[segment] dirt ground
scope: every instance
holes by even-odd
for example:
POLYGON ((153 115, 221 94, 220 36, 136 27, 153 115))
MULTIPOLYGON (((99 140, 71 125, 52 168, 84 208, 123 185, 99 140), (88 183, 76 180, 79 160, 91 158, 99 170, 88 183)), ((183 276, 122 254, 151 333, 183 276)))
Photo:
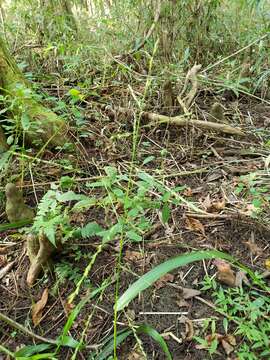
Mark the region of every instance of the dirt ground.
MULTIPOLYGON (((187 185, 186 197, 203 205, 209 200, 219 202, 224 200, 224 206, 211 217, 198 217, 194 214, 189 217, 199 220, 200 226, 189 226, 186 206, 174 206, 168 226, 163 226, 156 217, 154 230, 145 236, 144 244, 132 243, 125 246, 123 252, 124 259, 121 274, 119 294, 122 294, 135 279, 158 264, 172 257, 196 249, 217 249, 227 252, 252 269, 261 272, 265 271, 265 260, 270 256, 269 241, 269 209, 265 209, 261 220, 248 216, 248 200, 235 195, 235 188, 239 182, 239 176, 264 169, 264 158, 269 155, 264 145, 270 134, 270 106, 244 98, 224 102, 228 122, 242 127, 247 135, 243 139, 211 133, 194 128, 160 127, 142 129, 138 154, 138 162, 151 154, 156 158, 143 168, 153 174, 156 169, 164 169, 165 181, 168 186, 187 185), (251 238, 262 251, 260 256, 254 255, 247 243, 251 238), (165 157, 160 155, 161 148, 168 149, 165 157), (184 171, 198 171, 184 176, 184 171), (151 148, 142 146, 143 142, 148 142, 151 148)), ((198 290, 205 275, 214 275, 216 270, 211 260, 188 265, 172 272, 171 276, 149 288, 131 303, 126 311, 134 323, 142 323, 151 325, 162 334, 166 333, 165 337, 174 360, 210 359, 210 354, 197 348, 192 336, 201 334, 204 319, 216 317, 222 325, 222 317, 211 307, 212 301, 211 292, 204 292, 189 299, 183 300, 183 287, 198 290)), ((29 289, 25 282, 29 261, 25 252, 25 244, 16 230, 1 233, 1 260, 14 261, 14 267, 0 281, 0 311, 43 337, 54 339, 59 335, 67 319, 66 300, 74 288, 74 281, 69 278, 55 287, 55 274, 53 270, 42 277, 34 288, 29 289), (45 287, 50 289, 49 297, 40 325, 34 328, 31 319, 31 305, 39 299, 45 287)), ((120 117, 115 120, 107 116, 105 108, 101 114, 103 120, 93 121, 93 109, 89 109, 89 127, 93 134, 84 140, 83 154, 78 160, 78 166, 89 176, 99 175, 98 170, 106 165, 116 165, 123 173, 130 160, 131 139, 123 137, 110 141, 111 135, 128 131, 130 123, 120 117)), ((115 282, 105 290, 101 302, 89 301, 82 310, 71 331, 73 337, 78 340, 85 327, 87 316, 95 309, 84 341, 89 345, 100 344, 105 338, 113 333, 113 311, 115 282)), ((54 259, 54 267, 60 262, 67 262, 82 273, 89 260, 86 256, 96 251, 92 238, 90 242, 77 240, 54 259), (81 259, 75 259, 74 245, 81 250, 81 259)), ((98 287, 107 277, 114 275, 119 248, 117 242, 111 244, 99 255, 90 275, 91 284, 98 287)), ((24 345, 33 343, 33 339, 1 322, 0 327, 0 344, 14 351, 24 345)), ((38 183, 49 183, 68 173, 40 163, 38 183)), ((140 353, 136 355, 134 338, 130 336, 119 349, 119 359, 141 359, 140 353)), ((166 359, 156 343, 144 335, 141 339, 149 359, 166 359)), ((196 101, 198 117, 203 118, 214 98, 201 94, 196 101)), ((103 222, 103 215, 91 209, 87 221, 103 222)), ((34 204, 34 195, 30 185, 25 191, 27 203, 34 204)), ((62 348, 59 359, 71 359, 70 349, 62 348)), ((90 349, 84 349, 78 353, 78 359, 89 359, 90 349)), ((119 330, 128 325, 126 316, 121 315, 118 320, 119 330)), ((213 355, 212 359, 228 359, 221 346, 217 355, 213 355)), ((48 184, 37 188, 38 199, 48 188, 48 184)), ((44 159, 57 158, 52 153, 47 152, 44 159)), ((77 191, 86 192, 82 185, 78 184, 77 191)), ((82 299, 87 290, 83 290, 78 299, 82 299)), ((2 222, 7 222, 2 208, 2 222)), ((237 358, 232 353, 230 359, 237 358)))

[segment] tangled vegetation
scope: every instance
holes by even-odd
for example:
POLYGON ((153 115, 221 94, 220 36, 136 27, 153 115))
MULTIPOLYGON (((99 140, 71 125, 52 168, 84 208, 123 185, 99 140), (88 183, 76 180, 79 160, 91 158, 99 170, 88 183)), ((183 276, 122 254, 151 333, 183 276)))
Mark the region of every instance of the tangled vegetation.
POLYGON ((269 210, 270 196, 269 168, 270 164, 270 69, 269 2, 262 0, 103 0, 14 0, 4 0, 0 6, 0 208, 0 353, 7 359, 92 359, 207 359, 253 360, 270 358, 269 294, 270 290, 269 210))

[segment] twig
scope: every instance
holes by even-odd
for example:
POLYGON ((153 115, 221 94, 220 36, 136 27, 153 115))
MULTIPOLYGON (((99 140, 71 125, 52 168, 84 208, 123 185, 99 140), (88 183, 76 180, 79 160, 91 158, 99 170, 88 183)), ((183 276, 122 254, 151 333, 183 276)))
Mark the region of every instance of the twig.
POLYGON ((5 315, 0 312, 0 320, 4 321, 6 323, 14 328, 33 338, 42 342, 48 343, 50 344, 57 345, 58 343, 57 341, 52 339, 46 338, 43 337, 34 333, 28 329, 12 319, 5 315))

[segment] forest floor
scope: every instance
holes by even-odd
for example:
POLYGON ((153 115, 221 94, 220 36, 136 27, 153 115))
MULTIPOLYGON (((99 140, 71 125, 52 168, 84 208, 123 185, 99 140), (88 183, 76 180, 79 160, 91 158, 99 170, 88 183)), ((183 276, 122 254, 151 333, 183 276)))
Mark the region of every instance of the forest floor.
MULTIPOLYGON (((242 128, 246 135, 244 138, 204 131, 196 128, 161 125, 157 127, 141 129, 136 161, 141 164, 146 157, 152 156, 151 161, 140 167, 150 174, 159 174, 168 187, 186 186, 183 194, 185 198, 198 204, 212 215, 188 214, 186 206, 174 206, 168 224, 163 224, 155 213, 153 229, 145 235, 143 243, 133 242, 125 245, 123 251, 123 267, 121 273, 119 294, 123 293, 138 277, 158 264, 174 256, 198 249, 215 249, 227 252, 258 273, 266 272, 265 262, 270 256, 269 238, 270 232, 268 203, 263 197, 268 191, 260 192, 261 188, 270 189, 269 177, 263 175, 253 184, 247 182, 240 177, 254 172, 258 174, 265 169, 265 160, 269 153, 264 145, 270 133, 270 105, 248 97, 225 99, 201 92, 196 98, 196 115, 202 119, 217 98, 224 105, 228 122, 242 128), (254 209, 254 198, 260 201, 260 212, 257 217, 251 216, 254 209)), ((211 333, 211 329, 202 327, 206 319, 213 319, 216 324, 216 333, 224 334, 223 323, 224 316, 217 312, 212 297, 213 289, 202 291, 202 282, 206 275, 212 276, 217 272, 212 260, 184 266, 174 271, 145 291, 129 305, 127 312, 132 322, 148 324, 163 334, 174 359, 237 359, 234 351, 242 340, 240 336, 235 335, 235 343, 229 351, 223 343, 219 344, 216 354, 211 355, 199 347, 193 336, 204 338, 211 333)), ((54 339, 59 335, 67 319, 66 299, 74 288, 75 275, 81 274, 89 262, 89 256, 96 250, 97 238, 90 241, 77 240, 54 259, 54 266, 64 277, 64 281, 56 280, 55 270, 44 275, 33 288, 28 288, 25 281, 29 263, 24 244, 17 229, 1 234, 0 267, 14 260, 14 266, 0 281, 0 311, 43 337, 54 339), (31 318, 31 305, 38 301, 46 287, 50 289, 50 294, 39 325, 34 329, 31 318)), ((75 157, 76 168, 82 170, 81 180, 76 187, 76 192, 87 194, 82 177, 95 177, 106 165, 118 167, 120 173, 127 173, 131 162, 132 136, 118 136, 132 131, 132 121, 120 114, 110 119, 107 108, 90 107, 85 109, 88 119, 87 125, 90 135, 82 139, 82 146, 78 151, 78 155, 69 155, 69 160, 75 157), (97 109, 100 115, 96 119, 97 109)), ((72 328, 71 335, 78 340, 85 328, 89 313, 93 314, 84 342, 89 345, 98 344, 113 333, 113 307, 115 300, 115 283, 113 282, 102 294, 102 300, 89 301, 81 311, 72 328)), ((36 195, 38 199, 49 187, 50 183, 71 172, 58 166, 64 155, 45 151, 42 162, 33 168, 36 195)), ((98 256, 90 275, 90 282, 99 287, 103 280, 114 275, 119 253, 119 244, 113 241, 98 256)), ((0 344, 14 351, 26 344, 33 344, 33 339, 2 323, 0 329, 0 344)), ((142 359, 134 338, 128 338, 119 350, 119 359, 142 359)), ((106 221, 107 215, 93 208, 73 221, 79 225, 92 220, 102 224, 106 221)), ((142 340, 145 351, 151 359, 165 359, 164 354, 155 342, 143 335, 142 340)), ((36 205, 31 178, 24 182, 25 199, 28 204, 36 205)), ((68 348, 62 348, 59 359, 71 359, 71 353, 68 348)), ((89 359, 90 349, 84 349, 78 353, 77 359, 89 359)), ((119 330, 128 325, 126 317, 122 316, 118 319, 119 330)), ((231 322, 227 333, 233 333, 234 326, 231 322)), ((111 96, 109 87, 101 96, 111 96)), ((1 221, 7 221, 3 213, 1 221)), ((83 298, 85 291, 78 296, 83 298)), ((111 102, 116 104, 117 98, 111 102)))

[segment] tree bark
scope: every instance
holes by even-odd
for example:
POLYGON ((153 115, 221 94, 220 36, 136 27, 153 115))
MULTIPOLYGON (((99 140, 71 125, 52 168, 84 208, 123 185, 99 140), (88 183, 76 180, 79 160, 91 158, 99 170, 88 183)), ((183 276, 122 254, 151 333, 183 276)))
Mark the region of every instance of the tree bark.
MULTIPOLYGON (((19 69, 9 52, 3 39, 0 36, 0 92, 9 100, 13 100, 13 106, 10 110, 13 119, 19 119, 19 124, 17 124, 22 135, 24 134, 26 140, 36 146, 42 146, 47 142, 49 147, 63 146, 68 140, 67 132, 68 128, 67 123, 52 111, 44 106, 36 100, 36 96, 31 87, 31 84, 25 78, 23 74, 19 69), (27 121, 27 126, 23 125, 21 120, 23 116, 27 121)), ((7 147, 4 135, 1 128, 0 133, 0 149, 4 149, 7 147)))

